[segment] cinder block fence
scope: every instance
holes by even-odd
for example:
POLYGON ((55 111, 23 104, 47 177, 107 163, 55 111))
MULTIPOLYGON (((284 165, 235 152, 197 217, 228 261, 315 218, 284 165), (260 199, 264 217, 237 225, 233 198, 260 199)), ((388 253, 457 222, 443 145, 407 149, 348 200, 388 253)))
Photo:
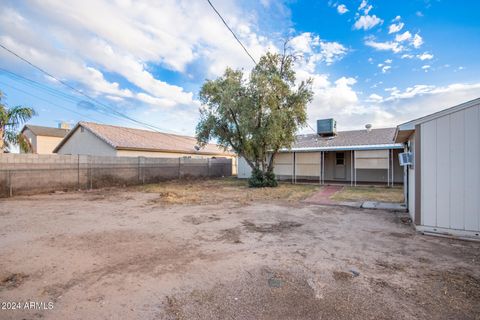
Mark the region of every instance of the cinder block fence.
POLYGON ((204 159, 182 158, 113 157, 107 157, 80 155, 47 155, 25 154, 0 154, 0 197, 5 197, 22 194, 29 194, 42 193, 63 190, 88 189, 112 186, 122 186, 161 182, 167 180, 194 177, 219 177, 232 175, 232 159, 220 158, 204 159))

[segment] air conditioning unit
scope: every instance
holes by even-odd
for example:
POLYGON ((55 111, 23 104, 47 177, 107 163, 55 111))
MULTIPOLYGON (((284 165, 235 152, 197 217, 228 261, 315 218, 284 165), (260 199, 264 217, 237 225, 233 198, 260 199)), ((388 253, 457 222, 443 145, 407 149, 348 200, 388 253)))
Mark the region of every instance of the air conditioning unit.
POLYGON ((331 119, 325 119, 317 120, 317 134, 321 136, 332 136, 336 135, 337 130, 336 126, 336 122, 334 119, 330 118, 331 119))
POLYGON ((412 152, 405 152, 399 154, 399 160, 400 166, 405 166, 414 164, 413 163, 413 156, 412 152))

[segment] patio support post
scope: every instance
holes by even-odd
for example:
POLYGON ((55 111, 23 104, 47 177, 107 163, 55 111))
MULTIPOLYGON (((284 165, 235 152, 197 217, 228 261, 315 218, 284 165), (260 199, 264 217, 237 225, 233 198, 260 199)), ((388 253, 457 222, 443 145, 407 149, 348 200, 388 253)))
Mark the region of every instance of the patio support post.
POLYGON ((392 188, 394 185, 394 151, 392 148, 391 153, 392 153, 391 162, 391 166, 392 178, 391 177, 392 188))
POLYGON ((353 186, 353 152, 355 151, 351 150, 351 167, 350 174, 351 186, 353 186))
POLYGON ((354 185, 356 188, 357 184, 357 175, 356 160, 356 155, 355 150, 353 150, 354 166, 354 185))
POLYGON ((391 186, 390 185, 390 151, 389 149, 388 155, 388 159, 387 174, 387 187, 391 186))
POLYGON ((321 184, 322 176, 322 151, 320 151, 319 156, 319 184, 321 184))
POLYGON ((295 152, 293 153, 294 157, 294 181, 295 185, 297 181, 296 177, 297 173, 296 162, 296 154, 295 152))
POLYGON ((295 157, 294 152, 292 152, 292 166, 291 179, 291 183, 294 184, 294 175, 295 171, 294 169, 295 157))

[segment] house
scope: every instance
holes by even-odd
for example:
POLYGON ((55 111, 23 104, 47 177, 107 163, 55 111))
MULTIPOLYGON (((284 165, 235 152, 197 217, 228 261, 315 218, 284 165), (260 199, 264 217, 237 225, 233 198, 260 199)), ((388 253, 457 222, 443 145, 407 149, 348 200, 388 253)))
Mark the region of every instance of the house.
POLYGON ((412 156, 411 164, 405 167, 406 175, 405 192, 410 215, 417 229, 427 233, 446 234, 463 237, 473 237, 480 240, 480 98, 473 100, 433 114, 401 124, 396 128, 395 141, 404 144, 406 152, 412 156))
POLYGON ((209 144, 202 148, 198 147, 196 139, 193 137, 117 126, 101 124, 89 122, 79 122, 65 137, 58 145, 53 152, 60 154, 75 154, 105 156, 150 157, 160 157, 177 158, 181 157, 202 158, 222 157, 229 158, 235 158, 235 154, 224 150, 219 146, 215 144, 209 144))
MULTIPOLYGON (((274 172, 279 180, 290 180, 294 182, 337 183, 356 185, 357 184, 383 184, 390 185, 403 183, 403 170, 396 159, 403 148, 402 144, 394 143, 395 128, 372 129, 368 124, 365 130, 342 131, 336 132, 336 122, 332 119, 317 120, 317 133, 312 134, 298 135, 292 148, 281 150, 276 156, 274 164, 274 172)), ((238 165, 238 178, 248 178, 252 172, 245 160, 240 157, 238 165)))
POLYGON ((26 124, 20 132, 28 139, 32 147, 31 151, 28 153, 45 154, 52 154, 55 148, 62 140, 66 136, 69 131, 68 125, 63 123, 59 125, 59 128, 41 126, 26 124))

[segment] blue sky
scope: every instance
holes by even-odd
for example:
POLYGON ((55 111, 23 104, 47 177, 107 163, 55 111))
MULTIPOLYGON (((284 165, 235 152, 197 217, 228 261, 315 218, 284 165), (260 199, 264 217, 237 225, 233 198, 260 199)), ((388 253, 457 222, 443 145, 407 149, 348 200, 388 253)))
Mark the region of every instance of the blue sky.
MULTIPOLYGON (((0 50, 0 88, 5 94, 8 105, 24 104, 34 107, 39 114, 30 122, 55 127, 59 121, 75 122, 82 120, 137 127, 143 127, 114 115, 114 110, 166 131, 192 135, 198 118, 198 91, 204 81, 219 76, 227 66, 249 70, 254 66, 248 57, 204 0, 151 2, 147 1, 74 1, 68 4, 61 0, 38 1, 29 2, 5 1, 0 10, 0 43, 100 102, 96 103, 70 90, 4 51, 0 50), (19 76, 33 80, 41 84, 29 82, 19 76)), ((480 96, 480 19, 480 2, 425 0, 397 1, 250 1, 211 0, 256 60, 266 51, 278 51, 285 39, 290 39, 289 48, 302 57, 296 66, 298 80, 314 78, 314 100, 308 107, 309 124, 314 127, 317 118, 336 117, 340 130, 362 128, 367 122, 376 127, 388 127, 480 96)), ((307 126, 300 132, 312 132, 307 126)))

